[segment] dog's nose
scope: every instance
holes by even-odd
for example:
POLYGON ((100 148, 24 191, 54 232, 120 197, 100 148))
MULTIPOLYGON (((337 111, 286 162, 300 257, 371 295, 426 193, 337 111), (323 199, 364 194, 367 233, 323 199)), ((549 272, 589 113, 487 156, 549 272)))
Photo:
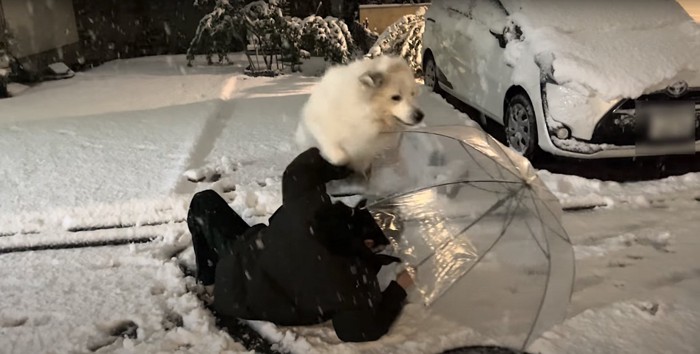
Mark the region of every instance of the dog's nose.
POLYGON ((422 110, 418 109, 416 109, 413 113, 413 119, 415 123, 421 123, 425 116, 422 110))

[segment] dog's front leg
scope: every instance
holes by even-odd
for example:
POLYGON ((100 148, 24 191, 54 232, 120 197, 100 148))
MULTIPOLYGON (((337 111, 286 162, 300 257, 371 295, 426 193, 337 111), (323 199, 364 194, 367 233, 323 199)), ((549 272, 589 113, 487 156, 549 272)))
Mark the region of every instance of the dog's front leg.
POLYGON ((334 165, 339 166, 343 166, 347 165, 350 161, 349 155, 343 148, 339 146, 333 145, 323 146, 322 144, 321 149, 322 156, 323 154, 327 161, 334 165))

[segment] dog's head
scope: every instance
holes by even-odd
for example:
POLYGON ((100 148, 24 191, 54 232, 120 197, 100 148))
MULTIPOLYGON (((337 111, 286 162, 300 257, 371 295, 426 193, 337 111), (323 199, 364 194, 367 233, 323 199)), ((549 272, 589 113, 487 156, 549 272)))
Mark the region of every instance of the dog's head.
POLYGON ((418 93, 418 88, 412 70, 402 58, 394 57, 380 57, 375 60, 373 67, 360 76, 360 82, 369 90, 370 100, 376 113, 388 131, 399 123, 410 126, 418 124, 423 120, 424 114, 416 105, 416 97, 418 93))

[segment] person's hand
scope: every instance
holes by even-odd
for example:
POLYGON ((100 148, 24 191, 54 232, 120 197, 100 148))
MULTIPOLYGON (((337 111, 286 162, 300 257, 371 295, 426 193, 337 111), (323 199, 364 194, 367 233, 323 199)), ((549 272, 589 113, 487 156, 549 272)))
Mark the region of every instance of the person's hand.
POLYGON ((408 268, 400 273, 399 273, 396 279, 396 281, 405 291, 414 285, 414 281, 411 275, 410 274, 408 268))

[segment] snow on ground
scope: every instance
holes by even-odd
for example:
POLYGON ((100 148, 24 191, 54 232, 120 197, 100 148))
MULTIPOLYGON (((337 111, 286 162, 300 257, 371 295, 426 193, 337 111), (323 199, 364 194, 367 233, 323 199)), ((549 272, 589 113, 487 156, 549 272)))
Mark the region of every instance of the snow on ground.
MULTIPOLYGON (((263 222, 280 204, 280 174, 295 152, 292 137, 298 113, 315 79, 297 74, 273 79, 242 77, 242 57, 236 55, 233 66, 183 68, 184 56, 119 60, 64 81, 46 83, 23 91, 18 97, 0 101, 0 234, 0 248, 119 239, 157 238, 154 244, 0 254, 0 345, 15 352, 45 352, 55 348, 58 352, 83 351, 90 345, 106 345, 100 352, 151 352, 179 350, 200 353, 243 350, 213 326, 211 316, 187 289, 194 280, 183 277, 171 256, 189 240, 182 221, 193 191, 216 188, 248 222, 263 222), (136 338, 115 340, 107 334, 120 321, 133 321, 138 327, 136 338), (72 232, 77 228, 100 227, 142 225, 131 229, 72 232), (182 316, 183 327, 170 326, 182 316)), ((700 204, 692 198, 700 191, 700 174, 691 174, 659 181, 619 184, 539 172, 541 177, 565 205, 587 204, 604 205, 596 210, 564 214, 564 221, 577 253, 577 279, 568 320, 545 334, 530 349, 544 353, 655 353, 661 351, 695 354, 698 350, 700 272, 697 263, 700 204)), ((377 343, 357 344, 340 343, 327 325, 304 328, 281 328, 265 323, 252 323, 266 336, 291 352, 390 352, 423 353, 486 340, 474 333, 457 331, 412 304, 389 335, 377 343)), ((465 124, 465 118, 436 95, 425 93, 419 99, 429 125, 465 124)), ((191 248, 184 252, 185 261, 192 262, 191 248)))
POLYGON ((697 254, 700 249, 700 241, 697 237, 700 222, 697 217, 700 207, 695 200, 679 200, 660 206, 651 207, 623 206, 592 212, 568 213, 564 215, 564 224, 570 232, 577 259, 577 275, 575 290, 569 310, 569 319, 546 334, 531 346, 532 351, 550 353, 697 353, 700 348, 700 339, 696 336, 700 329, 700 266, 697 261, 697 254))
POLYGON ((181 105, 150 110, 99 114, 91 116, 55 119, 44 121, 18 122, 2 124, 0 131, 0 150, 4 152, 0 157, 0 200, 4 200, 0 207, 0 212, 9 213, 43 210, 56 207, 70 207, 82 205, 87 202, 111 202, 140 197, 157 197, 168 193, 179 178, 188 161, 191 147, 198 137, 207 119, 215 113, 217 105, 213 102, 198 104, 181 105))
MULTIPOLYGON (((79 72, 73 79, 47 82, 28 90, 24 90, 11 100, 0 100, 0 123, 16 121, 41 120, 68 117, 92 116, 105 113, 114 113, 138 111, 148 111, 160 108, 198 103, 222 98, 222 89, 235 71, 231 66, 196 66, 189 69, 182 60, 182 56, 162 56, 113 61, 86 72, 79 72)), ((241 62, 237 60, 235 68, 240 68, 241 62)))
POLYGON ((547 171, 539 171, 539 176, 560 201, 564 207, 583 206, 589 205, 596 206, 612 206, 622 204, 628 205, 645 206, 681 198, 690 199, 700 196, 700 174, 692 173, 680 176, 669 177, 661 180, 631 183, 622 183, 587 179, 575 176, 570 176, 551 173, 547 171))
POLYGON ((167 352, 194 353, 228 353, 247 352, 240 344, 236 343, 224 332, 216 328, 211 314, 187 287, 193 285, 191 280, 184 279, 181 270, 166 256, 167 244, 158 242, 148 245, 33 252, 0 255, 0 288, 3 294, 0 309, 0 337, 4 353, 82 353, 92 351, 122 353, 158 353, 167 352), (122 339, 121 333, 130 330, 131 334, 122 339))

